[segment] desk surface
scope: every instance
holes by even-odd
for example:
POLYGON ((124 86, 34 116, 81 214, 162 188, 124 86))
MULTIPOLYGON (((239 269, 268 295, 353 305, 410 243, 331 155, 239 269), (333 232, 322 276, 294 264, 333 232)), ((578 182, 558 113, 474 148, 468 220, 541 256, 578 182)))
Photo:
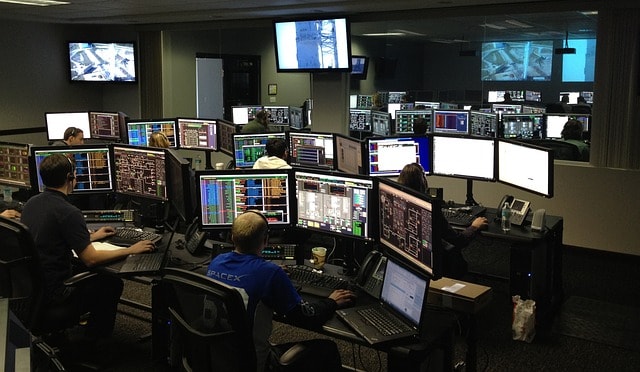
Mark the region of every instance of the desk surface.
POLYGON ((487 237, 517 242, 531 242, 545 238, 548 232, 557 228, 557 226, 563 222, 562 217, 556 216, 546 216, 545 230, 539 231, 531 230, 531 213, 527 218, 524 223, 520 226, 512 224, 510 231, 506 232, 502 231, 500 220, 497 216, 497 210, 492 208, 488 208, 484 215, 489 221, 488 227, 486 230, 482 230, 480 234, 487 237))

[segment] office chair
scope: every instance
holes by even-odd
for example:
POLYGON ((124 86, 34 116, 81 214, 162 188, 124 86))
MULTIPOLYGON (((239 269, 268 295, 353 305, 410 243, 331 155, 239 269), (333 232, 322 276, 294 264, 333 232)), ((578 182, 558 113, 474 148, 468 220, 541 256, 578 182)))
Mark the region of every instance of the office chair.
POLYGON ((554 159, 561 160, 583 161, 583 158, 578 147, 571 143, 559 140, 545 139, 538 139, 530 141, 531 143, 539 146, 549 148, 553 150, 554 155, 554 159))
MULTIPOLYGON (((256 371, 256 353, 253 340, 253 333, 247 317, 244 300, 238 289, 193 272, 174 268, 166 268, 161 279, 157 285, 163 302, 167 305, 170 319, 169 359, 172 368, 182 371, 256 371)), ((295 361, 298 354, 305 351, 294 346, 278 360, 272 362, 272 371, 284 371, 295 370, 295 361)))

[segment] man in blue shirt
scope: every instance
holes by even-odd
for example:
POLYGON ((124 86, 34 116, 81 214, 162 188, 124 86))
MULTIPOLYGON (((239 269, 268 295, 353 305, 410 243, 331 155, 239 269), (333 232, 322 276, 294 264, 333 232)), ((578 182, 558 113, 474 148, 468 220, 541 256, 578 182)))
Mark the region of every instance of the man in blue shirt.
MULTIPOLYGON (((346 290, 336 290, 329 297, 313 303, 305 302, 298 294, 284 270, 279 266, 263 259, 259 255, 268 242, 268 222, 262 214, 256 211, 248 211, 236 218, 233 224, 231 234, 235 249, 231 252, 217 256, 208 266, 207 276, 239 289, 245 299, 249 320, 253 327, 256 352, 258 363, 257 371, 262 371, 270 353, 275 353, 277 357, 294 344, 279 345, 275 348, 269 348, 268 339, 271 332, 271 315, 275 312, 286 317, 291 323, 306 328, 318 328, 333 316, 335 310, 350 303, 354 296, 353 292, 346 290)), ((305 371, 339 371, 341 367, 340 355, 334 342, 327 340, 311 340, 301 342, 309 351, 306 355, 308 362, 302 362, 305 371)))

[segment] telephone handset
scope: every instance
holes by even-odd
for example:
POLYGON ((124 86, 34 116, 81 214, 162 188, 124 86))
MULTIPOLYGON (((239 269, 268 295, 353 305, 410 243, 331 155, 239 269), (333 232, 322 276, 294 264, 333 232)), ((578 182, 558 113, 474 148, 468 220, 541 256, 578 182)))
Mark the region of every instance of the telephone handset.
POLYGON ((186 249, 193 255, 199 255, 204 247, 207 239, 207 234, 199 229, 199 224, 198 220, 196 217, 192 222, 187 228, 185 233, 186 249))
POLYGON ((387 258, 377 251, 374 250, 369 252, 360 268, 356 278, 356 283, 366 292, 375 298, 379 298, 381 293, 384 274, 387 258))
POLYGON ((524 221, 528 213, 531 202, 520 199, 515 198, 510 195, 505 195, 502 199, 498 208, 498 219, 502 215, 502 211, 505 201, 510 207, 511 211, 511 215, 510 219, 511 223, 520 226, 524 221))

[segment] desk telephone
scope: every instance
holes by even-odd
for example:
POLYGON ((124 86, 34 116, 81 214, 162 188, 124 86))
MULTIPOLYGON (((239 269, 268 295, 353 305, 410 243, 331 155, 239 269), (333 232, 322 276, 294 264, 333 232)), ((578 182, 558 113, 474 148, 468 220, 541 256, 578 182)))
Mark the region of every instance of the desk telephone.
POLYGON ((187 228, 185 234, 186 248, 192 255, 196 256, 201 254, 206 242, 207 238, 207 234, 200 230, 197 216, 187 228))
POLYGON ((510 195, 505 195, 502 199, 497 209, 498 209, 497 217, 500 218, 504 204, 506 203, 510 206, 511 210, 511 215, 510 219, 512 224, 520 226, 522 225, 528 213, 531 202, 515 198, 510 195))
POLYGON ((356 278, 356 283, 366 292, 375 298, 380 298, 384 274, 385 271, 387 258, 377 251, 373 250, 367 254, 356 278))

